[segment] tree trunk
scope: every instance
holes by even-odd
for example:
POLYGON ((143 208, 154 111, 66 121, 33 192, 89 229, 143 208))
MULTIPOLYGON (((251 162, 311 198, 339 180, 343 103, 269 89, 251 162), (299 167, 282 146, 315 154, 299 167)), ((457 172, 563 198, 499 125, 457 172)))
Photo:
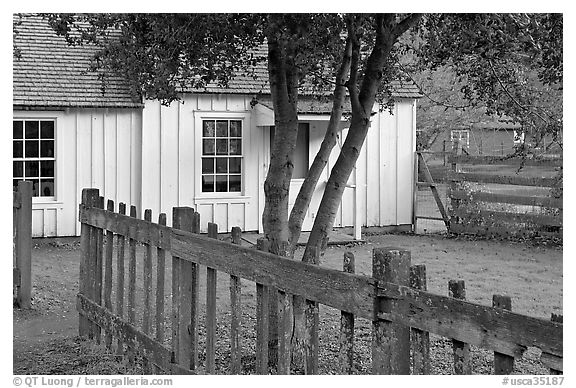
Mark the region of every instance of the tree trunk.
POLYGON ((271 152, 270 164, 264 185, 265 203, 262 219, 265 236, 270 242, 270 252, 286 256, 289 237, 288 222, 288 200, 290 184, 293 170, 293 156, 296 143, 298 127, 297 104, 297 74, 295 70, 290 68, 290 64, 278 41, 268 38, 268 63, 271 93, 272 97, 276 130, 271 152))
POLYGON ((349 131, 338 158, 331 171, 306 248, 302 261, 314 264, 319 264, 321 254, 325 249, 328 239, 328 232, 332 228, 335 218, 346 184, 358 157, 370 124, 370 118, 376 99, 376 95, 382 79, 384 65, 395 41, 395 36, 393 32, 393 20, 390 15, 378 15, 375 22, 376 38, 374 47, 366 63, 364 75, 359 92, 356 88, 356 83, 358 68, 358 46, 354 47, 349 88, 352 108, 352 116, 349 131))
POLYGON ((347 39, 346 46, 342 62, 336 77, 336 84, 334 92, 334 99, 329 123, 324 138, 298 194, 288 220, 290 235, 290 250, 292 255, 296 248, 301 232, 302 224, 310 203, 319 179, 328 162, 330 154, 336 143, 336 136, 342 116, 344 103, 346 95, 345 81, 350 68, 350 61, 352 45, 350 39, 347 39))

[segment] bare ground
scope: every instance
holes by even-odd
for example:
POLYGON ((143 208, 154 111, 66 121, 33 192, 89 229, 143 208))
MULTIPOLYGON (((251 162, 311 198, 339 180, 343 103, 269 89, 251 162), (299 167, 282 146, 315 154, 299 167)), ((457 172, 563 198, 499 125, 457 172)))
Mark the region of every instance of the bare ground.
MULTIPOLYGON (((490 306, 493 293, 511 296, 513 311, 549 320, 550 313, 562 313, 562 247, 500 241, 447 238, 438 234, 421 236, 382 234, 367 234, 366 243, 344 247, 329 247, 323 259, 322 266, 341 270, 343 252, 352 251, 356 258, 356 273, 371 275, 371 254, 374 247, 394 246, 411 250, 413 264, 426 264, 428 289, 433 292, 446 295, 448 279, 465 279, 468 300, 490 306)), ((77 337, 78 315, 75 310, 75 296, 78 289, 79 245, 76 239, 60 240, 36 240, 33 252, 33 309, 28 311, 14 310, 13 317, 13 370, 15 374, 127 374, 141 373, 138 369, 116 360, 101 347, 77 337)), ((320 372, 324 374, 336 373, 337 339, 335 335, 339 327, 339 312, 322 305, 320 335, 320 372)), ((217 372, 226 374, 229 357, 228 325, 229 321, 229 300, 228 275, 219 274, 218 283, 217 372)), ((254 369, 254 349, 255 339, 254 322, 255 288, 253 283, 245 281, 243 285, 243 317, 245 322, 243 334, 243 373, 252 373, 254 369)), ((357 319, 355 373, 370 373, 370 322, 357 319)), ((452 374, 451 345, 449 340, 433 336, 431 348, 433 374, 452 374)), ((549 373, 537 360, 539 355, 537 350, 529 349, 524 358, 515 363, 515 373, 528 374, 549 373)), ((474 374, 491 374, 492 353, 473 348, 472 358, 474 374)), ((169 266, 166 271, 168 291, 171 272, 169 266)), ((170 309, 168 297, 166 310, 170 309)))

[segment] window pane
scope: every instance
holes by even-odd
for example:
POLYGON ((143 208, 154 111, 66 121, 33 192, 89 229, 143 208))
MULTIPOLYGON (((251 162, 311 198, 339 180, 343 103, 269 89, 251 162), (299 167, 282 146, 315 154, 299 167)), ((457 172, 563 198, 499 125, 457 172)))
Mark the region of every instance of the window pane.
POLYGON ((54 196, 54 179, 42 179, 40 182, 40 196, 54 196))
POLYGON ((211 120, 206 120, 208 121, 203 121, 203 137, 214 137, 215 135, 215 121, 211 120))
POLYGON ((40 164, 40 176, 43 177, 54 177, 54 161, 41 161, 40 164))
POLYGON ((39 180, 37 179, 26 179, 27 181, 31 181, 32 183, 32 196, 36 196, 35 197, 39 196, 39 180))
POLYGON ((202 172, 203 174, 208 173, 214 173, 214 158, 202 158, 202 172))
POLYGON ((48 141, 41 141, 40 144, 40 156, 43 157, 54 157, 54 143, 53 139, 48 141))
POLYGON ((227 192, 228 190, 227 184, 228 178, 227 176, 216 176, 216 192, 227 192))
POLYGON ((219 155, 228 155, 228 140, 226 139, 217 139, 216 142, 216 154, 219 155))
POLYGON ((17 191, 18 186, 18 182, 22 180, 20 179, 13 179, 13 191, 17 191))
POLYGON ((23 122, 20 120, 16 120, 18 121, 13 121, 13 138, 16 139, 22 139, 23 137, 23 122))
POLYGON ((242 150, 241 146, 242 142, 241 139, 231 139, 230 142, 230 155, 240 155, 242 154, 242 150))
POLYGON ((224 120, 218 120, 216 123, 216 137, 228 137, 228 121, 224 120))
POLYGON ((39 176, 39 161, 26 161, 25 164, 25 177, 30 177, 34 178, 39 176))
POLYGON ((37 121, 26 121, 25 126, 25 138, 28 139, 38 139, 39 137, 39 122, 37 121))
POLYGON ((229 172, 232 173, 240 173, 241 171, 241 158, 229 158, 229 172))
POLYGON ((203 142, 203 155, 214 155, 215 153, 215 141, 212 139, 204 139, 203 142))
POLYGON ((23 177, 24 168, 23 165, 24 163, 21 161, 14 161, 13 164, 13 176, 14 178, 23 177))
POLYGON ((38 157, 39 155, 39 141, 26 141, 25 144, 25 157, 38 157))
POLYGON ((202 176, 202 192, 214 192, 214 176, 212 175, 206 175, 202 176))
POLYGON ((219 158, 217 159, 216 160, 216 173, 227 173, 228 171, 228 162, 227 158, 219 158))
POLYGON ((53 139, 54 137, 54 122, 52 121, 42 121, 40 125, 41 127, 41 132, 40 134, 42 139, 53 139))
POLYGON ((13 144, 13 157, 16 158, 22 158, 23 156, 23 141, 14 141, 13 144))
POLYGON ((241 137, 242 135, 242 122, 239 120, 231 120, 230 123, 230 137, 241 137))
POLYGON ((230 175, 229 178, 229 191, 232 192, 240 192, 241 190, 241 176, 239 175, 230 175))

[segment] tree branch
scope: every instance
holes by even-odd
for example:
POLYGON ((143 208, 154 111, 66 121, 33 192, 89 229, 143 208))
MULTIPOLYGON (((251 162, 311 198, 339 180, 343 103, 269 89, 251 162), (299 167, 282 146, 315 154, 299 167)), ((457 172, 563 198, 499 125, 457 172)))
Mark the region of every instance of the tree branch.
POLYGON ((512 95, 498 75, 491 60, 489 58, 488 60, 492 73, 498 82, 500 86, 504 92, 510 99, 513 103, 523 110, 539 118, 548 125, 548 120, 543 117, 539 114, 533 110, 523 105, 512 95))
POLYGON ((409 29, 418 23, 423 14, 417 13, 413 13, 415 14, 411 14, 405 18, 400 22, 397 24, 393 31, 394 36, 397 37, 401 36, 403 34, 409 29))
POLYGON ((472 104, 462 105, 454 105, 439 101, 435 99, 428 94, 424 90, 420 85, 414 78, 410 72, 397 60, 396 62, 400 69, 402 73, 404 73, 410 80, 413 83, 418 87, 420 93, 423 95, 435 104, 440 105, 444 107, 459 110, 463 110, 467 108, 472 107, 472 104))
POLYGON ((350 73, 349 79, 346 84, 350 96, 352 112, 360 112, 362 109, 359 99, 359 95, 357 83, 358 81, 358 72, 360 57, 360 45, 356 31, 356 26, 355 21, 351 17, 347 20, 348 34, 352 45, 351 50, 350 73))

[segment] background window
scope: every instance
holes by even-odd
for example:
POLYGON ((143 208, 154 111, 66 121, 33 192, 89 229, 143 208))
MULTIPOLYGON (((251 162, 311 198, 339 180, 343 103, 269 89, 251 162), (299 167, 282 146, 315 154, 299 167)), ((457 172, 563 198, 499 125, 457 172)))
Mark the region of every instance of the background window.
POLYGON ((55 185, 55 120, 24 119, 13 120, 13 189, 16 190, 18 182, 24 180, 32 182, 33 190, 33 196, 38 197, 53 197, 55 185))
POLYGON ((242 188, 242 120, 202 120, 202 159, 201 163, 202 183, 202 192, 241 192, 242 188))

